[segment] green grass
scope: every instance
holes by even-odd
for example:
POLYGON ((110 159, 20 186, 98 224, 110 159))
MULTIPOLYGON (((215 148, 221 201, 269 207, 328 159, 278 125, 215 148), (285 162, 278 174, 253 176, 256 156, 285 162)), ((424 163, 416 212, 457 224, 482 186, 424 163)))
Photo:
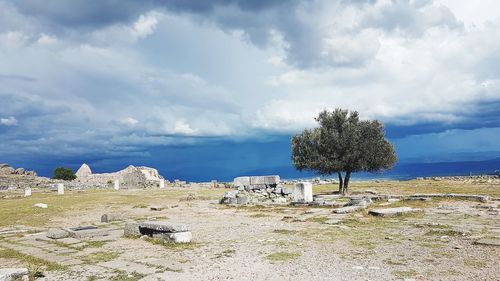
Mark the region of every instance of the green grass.
POLYGON ((165 248, 176 251, 191 250, 201 246, 201 245, 202 244, 193 242, 187 243, 176 243, 158 238, 153 238, 149 237, 144 240, 153 244, 162 246, 165 248))
POLYGON ((481 269, 487 266, 487 263, 485 261, 474 259, 465 259, 464 261, 464 265, 468 267, 479 269, 481 269))
POLYGON ((59 264, 42 259, 29 255, 22 253, 12 249, 0 249, 0 257, 8 259, 14 259, 26 264, 27 267, 31 267, 36 268, 42 267, 49 271, 62 270, 66 270, 67 267, 59 264))
POLYGON ((220 253, 216 254, 215 258, 216 257, 217 258, 230 257, 231 257, 237 252, 233 249, 227 249, 229 250, 225 250, 220 253))
POLYGON ((410 270, 402 271, 393 271, 392 274, 397 277, 400 278, 408 278, 413 277, 417 275, 417 272, 415 270, 411 269, 410 270))
POLYGON ((284 234, 286 235, 298 233, 298 231, 294 230, 280 229, 276 229, 272 231, 274 232, 272 233, 284 234))
MULTIPOLYGON (((486 183, 471 183, 455 181, 444 181, 422 180, 413 180, 409 181, 381 181, 377 182, 373 181, 359 182, 351 182, 349 188, 351 193, 362 192, 368 189, 375 191, 381 194, 407 195, 416 194, 447 193, 468 194, 488 195, 498 197, 500 197, 500 190, 497 185, 486 183)), ((314 194, 329 194, 338 191, 338 185, 334 184, 313 186, 313 190, 314 194)))
POLYGON ((301 254, 296 252, 277 252, 266 256, 266 258, 267 260, 279 262, 283 262, 292 260, 297 258, 300 257, 301 254))
POLYGON ((97 263, 110 261, 116 259, 120 254, 116 252, 110 251, 106 251, 108 252, 96 252, 83 257, 80 259, 86 264, 95 264, 97 263))
MULTIPOLYGON (((125 190, 117 192, 109 189, 90 189, 83 192, 68 190, 62 196, 52 192, 44 192, 34 191, 31 197, 23 197, 7 199, 2 199, 2 204, 0 204, 0 227, 17 225, 36 226, 45 226, 51 218, 64 215, 65 213, 80 212, 93 209, 98 206, 107 206, 112 205, 133 207, 136 206, 138 201, 143 205, 161 204, 178 202, 179 198, 184 197, 193 191, 185 190, 125 190), (33 207, 35 203, 44 203, 48 204, 48 208, 44 209, 33 207)), ((223 197, 224 189, 212 189, 210 190, 202 190, 195 192, 201 196, 223 197)), ((5 194, 15 194, 19 191, 5 192, 5 194)))
POLYGON ((425 235, 430 236, 445 236, 456 237, 460 237, 464 236, 464 233, 459 231, 457 231, 450 229, 431 229, 425 233, 425 235))
POLYGON ((258 213, 250 215, 250 217, 255 218, 271 217, 270 216, 270 215, 262 213, 258 213))
POLYGON ((120 271, 118 270, 114 272, 117 274, 109 279, 111 281, 137 281, 141 279, 146 276, 146 275, 135 272, 131 273, 130 274, 124 271, 120 271))
POLYGON ((322 216, 318 216, 316 217, 312 217, 305 220, 309 222, 314 222, 323 224, 330 219, 327 217, 322 216))

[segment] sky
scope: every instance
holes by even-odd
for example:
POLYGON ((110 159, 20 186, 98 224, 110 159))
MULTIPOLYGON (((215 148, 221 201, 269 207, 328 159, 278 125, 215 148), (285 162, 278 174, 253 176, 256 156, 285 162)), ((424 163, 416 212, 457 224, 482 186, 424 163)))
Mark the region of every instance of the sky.
POLYGON ((500 2, 495 0, 289 0, 222 0, 206 1, 184 0, 71 0, 0 0, 0 161, 34 170, 47 177, 56 166, 67 166, 75 170, 85 161, 96 172, 115 171, 131 164, 155 166, 167 179, 179 178, 196 181, 223 179, 254 173, 271 174, 292 169, 290 158, 290 136, 315 125, 314 117, 323 109, 332 110, 339 107, 358 111, 362 119, 378 119, 385 124, 387 137, 395 145, 400 163, 417 163, 488 160, 500 157, 500 13, 500 2))

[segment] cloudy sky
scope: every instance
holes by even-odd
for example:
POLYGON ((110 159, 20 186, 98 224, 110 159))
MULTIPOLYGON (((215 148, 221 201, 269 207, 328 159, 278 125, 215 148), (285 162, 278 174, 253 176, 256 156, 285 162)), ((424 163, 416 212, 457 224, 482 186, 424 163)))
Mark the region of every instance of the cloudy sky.
POLYGON ((71 0, 0 0, 0 161, 36 170, 43 175, 60 165, 76 168, 85 161, 97 171, 108 171, 130 165, 155 165, 166 178, 182 177, 194 180, 229 177, 252 172, 273 172, 279 167, 290 167, 289 136, 315 124, 313 118, 321 110, 339 107, 359 111, 363 119, 381 119, 386 125, 387 135, 396 146, 400 160, 408 162, 482 160, 500 157, 500 2, 495 0, 295 0, 285 1, 263 0, 198 0, 71 0))

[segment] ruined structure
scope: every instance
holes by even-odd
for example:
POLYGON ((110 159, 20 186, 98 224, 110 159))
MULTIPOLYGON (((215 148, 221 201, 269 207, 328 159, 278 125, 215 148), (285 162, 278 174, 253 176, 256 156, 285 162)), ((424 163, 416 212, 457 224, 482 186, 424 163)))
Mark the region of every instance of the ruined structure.
POLYGON ((124 169, 113 173, 108 173, 94 174, 88 165, 84 163, 76 173, 77 177, 74 182, 81 186, 90 187, 112 187, 118 180, 120 188, 140 188, 159 187, 160 181, 165 179, 160 175, 156 169, 148 167, 136 167, 131 165, 124 169))

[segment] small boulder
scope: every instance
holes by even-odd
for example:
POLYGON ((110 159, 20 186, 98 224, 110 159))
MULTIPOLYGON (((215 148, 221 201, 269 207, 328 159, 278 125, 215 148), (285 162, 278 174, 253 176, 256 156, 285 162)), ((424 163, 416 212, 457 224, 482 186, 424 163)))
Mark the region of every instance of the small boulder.
POLYGON ((56 239, 60 239, 69 237, 69 232, 65 231, 66 230, 52 228, 48 230, 46 236, 47 238, 56 239))
POLYGON ((0 281, 6 281, 23 280, 29 273, 28 269, 26 268, 0 268, 0 281))
POLYGON ((142 236, 142 235, 139 228, 139 223, 131 222, 132 223, 127 223, 124 228, 124 236, 127 237, 138 237, 142 236))
POLYGON ((45 209, 48 208, 48 205, 44 203, 38 203, 34 204, 34 207, 41 208, 45 209))

